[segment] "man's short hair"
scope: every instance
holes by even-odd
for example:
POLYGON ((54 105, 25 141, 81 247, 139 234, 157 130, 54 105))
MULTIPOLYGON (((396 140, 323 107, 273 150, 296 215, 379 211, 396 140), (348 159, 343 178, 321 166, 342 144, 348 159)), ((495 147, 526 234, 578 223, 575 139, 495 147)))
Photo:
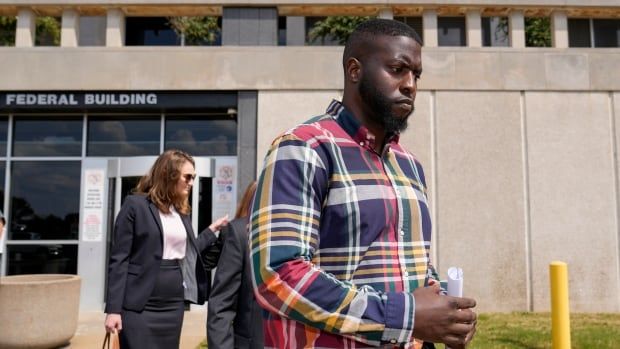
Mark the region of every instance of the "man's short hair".
POLYGON ((423 45, 421 38, 415 30, 405 23, 393 20, 383 19, 371 19, 358 25, 349 37, 345 45, 343 56, 343 66, 350 57, 354 57, 358 48, 372 41, 374 37, 383 35, 388 36, 404 36, 412 38, 421 46, 423 45))

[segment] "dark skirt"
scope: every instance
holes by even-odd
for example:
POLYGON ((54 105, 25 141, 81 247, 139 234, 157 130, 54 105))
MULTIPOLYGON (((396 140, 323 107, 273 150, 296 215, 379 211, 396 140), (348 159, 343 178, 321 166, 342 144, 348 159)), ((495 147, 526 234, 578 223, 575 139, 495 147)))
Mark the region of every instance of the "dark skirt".
POLYGON ((184 299, 183 280, 179 260, 162 260, 156 283, 152 293, 143 311, 139 312, 123 309, 121 314, 122 324, 122 331, 120 331, 120 345, 122 349, 179 349, 179 344, 184 312, 184 299))

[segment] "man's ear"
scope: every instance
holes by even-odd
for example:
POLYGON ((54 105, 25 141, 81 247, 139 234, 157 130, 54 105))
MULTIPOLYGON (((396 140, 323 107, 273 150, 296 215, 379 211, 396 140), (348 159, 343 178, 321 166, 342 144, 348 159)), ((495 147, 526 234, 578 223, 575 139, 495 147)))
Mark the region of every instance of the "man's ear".
POLYGON ((350 57, 346 62, 345 69, 346 73, 346 77, 350 82, 357 83, 360 81, 362 73, 362 66, 361 68, 362 63, 358 60, 355 58, 350 57))

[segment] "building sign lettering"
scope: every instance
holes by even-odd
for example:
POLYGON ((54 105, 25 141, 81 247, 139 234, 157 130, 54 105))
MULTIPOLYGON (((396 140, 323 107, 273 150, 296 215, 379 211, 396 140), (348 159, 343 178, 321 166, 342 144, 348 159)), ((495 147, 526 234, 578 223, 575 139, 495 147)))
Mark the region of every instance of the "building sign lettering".
POLYGON ((90 106, 94 105, 101 106, 120 106, 157 105, 157 95, 154 93, 86 93, 82 94, 66 93, 7 93, 5 96, 5 106, 9 107, 14 106, 90 106))
POLYGON ((166 110, 198 110, 215 108, 224 110, 237 107, 237 93, 228 91, 97 91, 5 91, 0 93, 0 113, 27 111, 87 111, 104 110, 108 111, 147 110, 157 111, 166 110))

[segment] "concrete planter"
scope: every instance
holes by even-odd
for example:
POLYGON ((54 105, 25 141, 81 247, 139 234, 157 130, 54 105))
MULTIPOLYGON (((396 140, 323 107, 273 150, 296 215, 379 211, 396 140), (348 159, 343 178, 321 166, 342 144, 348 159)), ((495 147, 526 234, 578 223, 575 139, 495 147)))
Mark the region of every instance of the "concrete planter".
POLYGON ((21 275, 2 277, 0 283, 0 348, 12 349, 25 348, 55 348, 68 343, 76 331, 78 322, 81 278, 76 275, 52 274, 41 274, 37 275, 21 275))

